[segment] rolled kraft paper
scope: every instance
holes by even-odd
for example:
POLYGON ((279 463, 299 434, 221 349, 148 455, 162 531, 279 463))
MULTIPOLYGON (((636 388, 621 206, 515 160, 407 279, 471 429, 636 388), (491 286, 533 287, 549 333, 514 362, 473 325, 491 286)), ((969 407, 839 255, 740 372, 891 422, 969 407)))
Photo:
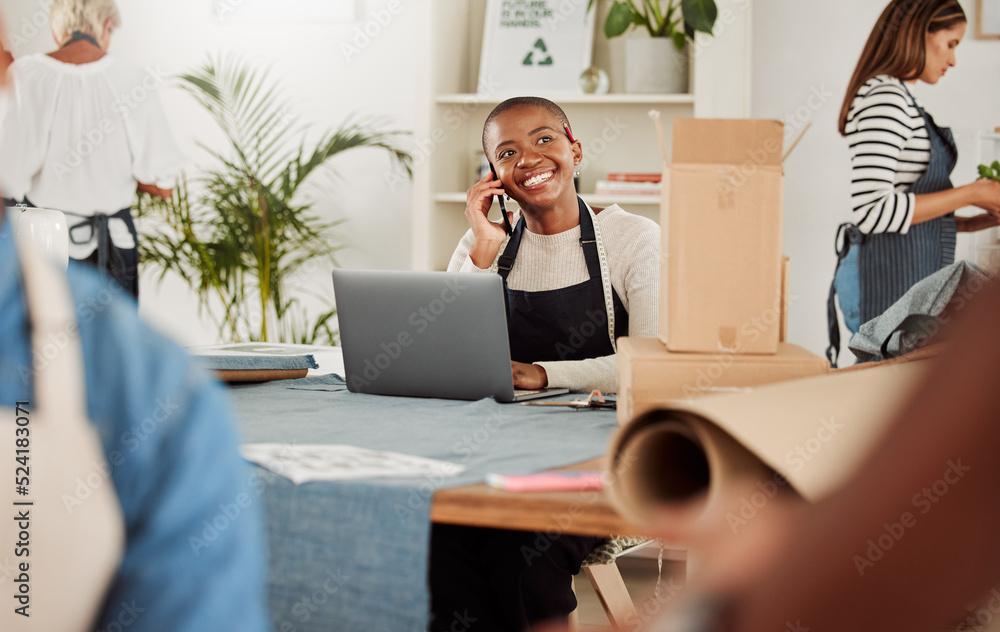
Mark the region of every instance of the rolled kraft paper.
POLYGON ((626 435, 628 429, 619 436, 611 450, 615 456, 609 491, 614 507, 630 522, 647 527, 670 526, 671 540, 683 541, 706 517, 716 515, 718 508, 729 505, 731 492, 744 487, 744 481, 766 479, 772 476, 770 469, 758 458, 713 424, 679 410, 675 412, 652 411, 634 420, 635 432, 626 435))
POLYGON ((716 519, 738 509, 749 490, 770 493, 783 483, 807 500, 816 501, 836 490, 859 467, 924 375, 930 363, 922 361, 770 385, 742 393, 715 395, 676 403, 633 419, 618 434, 610 447, 610 498, 616 509, 632 523, 649 529, 671 519, 674 533, 690 533, 706 517, 716 519))

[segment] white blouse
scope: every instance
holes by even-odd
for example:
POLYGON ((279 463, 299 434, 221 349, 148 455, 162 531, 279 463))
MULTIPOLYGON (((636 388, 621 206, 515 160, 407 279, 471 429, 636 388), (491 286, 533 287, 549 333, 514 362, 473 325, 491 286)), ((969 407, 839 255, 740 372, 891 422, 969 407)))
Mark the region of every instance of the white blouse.
MULTIPOLYGON (((186 163, 171 134, 158 91, 164 77, 110 55, 95 62, 80 65, 68 64, 41 53, 19 58, 9 69, 11 87, 4 97, 4 115, 0 130, 0 189, 4 196, 19 201, 26 197, 34 206, 64 211, 71 227, 81 219, 100 213, 111 215, 132 206, 138 183, 154 184, 163 188, 173 188, 186 163)), ((124 221, 116 219, 108 223, 113 243, 122 249, 136 246, 124 221)), ((86 258, 96 249, 96 235, 84 244, 70 244, 70 256, 76 259, 86 258)), ((72 233, 75 239, 86 238, 92 232, 86 229, 72 233)))

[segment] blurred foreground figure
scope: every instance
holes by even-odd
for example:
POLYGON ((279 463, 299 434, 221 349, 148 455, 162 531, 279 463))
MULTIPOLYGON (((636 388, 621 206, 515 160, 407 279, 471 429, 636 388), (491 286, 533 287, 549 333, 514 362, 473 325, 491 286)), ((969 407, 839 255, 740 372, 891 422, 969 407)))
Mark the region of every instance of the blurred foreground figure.
MULTIPOLYGON (((251 471, 239 456, 232 414, 221 388, 198 368, 182 350, 142 324, 120 286, 86 266, 71 263, 68 275, 72 296, 63 287, 70 314, 75 307, 84 371, 71 367, 65 390, 52 396, 51 375, 67 372, 61 363, 71 360, 75 334, 69 326, 47 336, 47 343, 32 349, 31 335, 50 315, 34 309, 45 302, 26 298, 21 265, 15 248, 12 228, 6 220, 0 227, 0 409, 12 411, 0 418, 0 432, 10 463, 6 473, 14 474, 14 441, 22 437, 33 451, 28 492, 35 495, 42 478, 62 474, 53 470, 57 463, 39 461, 43 451, 53 449, 52 441, 62 439, 59 432, 45 432, 44 423, 62 427, 68 415, 42 415, 66 409, 65 400, 74 400, 72 382, 85 383, 85 409, 73 413, 93 423, 99 433, 102 462, 88 462, 86 471, 69 477, 75 484, 58 488, 56 498, 47 498, 50 518, 29 523, 33 534, 59 529, 81 511, 89 511, 105 486, 112 483, 120 508, 116 518, 124 527, 124 549, 99 612, 97 629, 138 631, 266 630, 266 556, 259 495, 251 490, 251 471), (15 436, 15 410, 27 410, 29 436, 15 436)), ((14 541, 0 541, 0 584, 5 595, 14 594, 19 562, 34 560, 15 556, 14 541)), ((69 547, 96 547, 99 543, 69 534, 69 547)), ((1 496, 8 510, 15 482, 1 496)), ((8 595, 3 606, 8 611, 19 605, 8 595)), ((46 577, 38 573, 30 578, 41 587, 46 577)))
MULTIPOLYGON (((4 594, 0 630, 54 632, 127 629, 131 632, 230 630, 261 632, 270 629, 266 604, 266 558, 258 489, 251 490, 251 468, 239 457, 232 414, 221 388, 198 368, 182 350, 142 324, 121 286, 84 265, 71 264, 67 279, 45 261, 17 252, 11 223, 0 214, 0 445, 4 446, 4 477, 23 467, 1 492, 6 514, 0 529, 0 592, 4 594), (81 515, 89 515, 90 534, 74 531, 81 515), (53 573, 34 573, 46 563, 53 573), (58 452, 68 456, 64 462, 51 457, 58 452)), ((7 64, 0 62, 0 86, 5 82, 7 64)))
MULTIPOLYGON (((926 380, 909 402, 903 402, 899 414, 869 458, 842 489, 819 503, 807 504, 779 494, 735 533, 724 521, 689 544, 696 553, 692 584, 666 608, 667 616, 640 629, 662 632, 857 632, 971 630, 1000 620, 1000 540, 1000 458, 1000 389, 996 385, 1000 359, 1000 332, 995 323, 1000 310, 1000 284, 994 283, 983 290, 950 329, 947 351, 930 365, 926 380)), ((544 632, 558 632, 565 628, 551 627, 544 632)), ((670 525, 663 525, 663 533, 670 535, 670 525)))
POLYGON ((973 604, 989 604, 992 587, 1000 583, 1000 462, 1000 389, 995 385, 1000 364, 1000 332, 995 323, 1000 310, 1000 284, 989 285, 955 323, 945 355, 935 361, 925 383, 904 407, 873 455, 845 487, 829 499, 811 506, 779 501, 769 505, 736 536, 726 526, 693 546, 705 554, 690 593, 656 630, 719 630, 748 632, 790 630, 872 632, 890 630, 967 630, 1000 616, 1000 600, 993 599, 994 611, 973 604))

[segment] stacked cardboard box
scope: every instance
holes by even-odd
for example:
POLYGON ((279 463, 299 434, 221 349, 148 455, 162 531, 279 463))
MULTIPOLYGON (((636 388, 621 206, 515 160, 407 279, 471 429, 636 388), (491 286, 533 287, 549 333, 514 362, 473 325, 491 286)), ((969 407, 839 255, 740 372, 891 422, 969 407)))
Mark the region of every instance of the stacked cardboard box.
POLYGON ((779 121, 680 119, 674 123, 673 165, 664 167, 661 215, 662 230, 660 340, 623 340, 619 342, 619 421, 624 421, 674 399, 816 375, 829 371, 827 361, 797 346, 786 344, 789 276, 789 260, 781 253, 783 202, 783 126, 779 121))

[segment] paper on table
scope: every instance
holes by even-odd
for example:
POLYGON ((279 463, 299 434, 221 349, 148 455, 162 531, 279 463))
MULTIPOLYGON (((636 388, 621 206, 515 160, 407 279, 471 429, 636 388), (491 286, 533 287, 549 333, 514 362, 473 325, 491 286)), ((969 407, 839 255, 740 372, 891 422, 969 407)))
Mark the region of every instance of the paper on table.
POLYGON ((390 452, 372 450, 346 445, 300 445, 268 443, 243 445, 240 449, 243 458, 289 479, 297 484, 313 481, 354 480, 372 478, 411 478, 432 475, 449 477, 458 475, 465 470, 464 466, 444 461, 390 452))

